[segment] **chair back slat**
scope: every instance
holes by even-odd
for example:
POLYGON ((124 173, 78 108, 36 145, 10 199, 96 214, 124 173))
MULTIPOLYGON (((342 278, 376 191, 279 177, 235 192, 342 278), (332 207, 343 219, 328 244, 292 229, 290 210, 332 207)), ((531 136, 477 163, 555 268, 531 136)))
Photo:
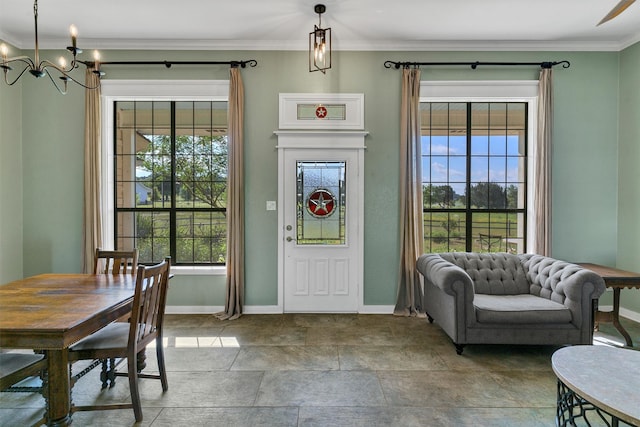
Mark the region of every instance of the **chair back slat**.
POLYGON ((147 343, 160 336, 162 332, 162 325, 166 303, 166 295, 168 287, 168 280, 170 272, 170 259, 168 256, 162 263, 152 266, 139 266, 136 278, 136 287, 135 291, 131 318, 132 326, 130 329, 129 344, 129 350, 133 349, 137 355, 138 348, 144 347, 147 343))
POLYGON ((115 251, 109 250, 103 250, 99 248, 96 251, 94 259, 94 274, 128 274, 135 275, 137 270, 138 258, 138 250, 134 248, 132 251, 123 251, 119 250, 115 251))

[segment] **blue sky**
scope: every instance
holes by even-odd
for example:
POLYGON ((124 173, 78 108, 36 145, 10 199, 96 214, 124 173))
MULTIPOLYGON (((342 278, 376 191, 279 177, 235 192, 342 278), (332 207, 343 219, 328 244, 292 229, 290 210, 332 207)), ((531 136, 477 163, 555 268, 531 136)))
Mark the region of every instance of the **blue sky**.
MULTIPOLYGON (((518 169, 522 159, 518 152, 519 139, 517 135, 474 135, 471 140, 471 182, 517 183, 519 175, 518 169)), ((457 194, 463 194, 466 177, 467 148, 465 135, 453 136, 422 136, 422 170, 423 182, 430 182, 435 185, 451 184, 457 194)))

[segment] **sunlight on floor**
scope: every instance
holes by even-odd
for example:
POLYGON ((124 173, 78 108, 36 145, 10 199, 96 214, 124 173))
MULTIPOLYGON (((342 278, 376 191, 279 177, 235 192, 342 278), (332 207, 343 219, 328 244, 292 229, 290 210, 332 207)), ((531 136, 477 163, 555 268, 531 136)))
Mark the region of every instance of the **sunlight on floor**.
MULTIPOLYGON (((165 337, 163 340, 163 347, 165 348, 169 347, 182 348, 240 348, 239 340, 235 337, 165 337)), ((152 342, 147 346, 151 348, 155 348, 155 342, 152 342)))

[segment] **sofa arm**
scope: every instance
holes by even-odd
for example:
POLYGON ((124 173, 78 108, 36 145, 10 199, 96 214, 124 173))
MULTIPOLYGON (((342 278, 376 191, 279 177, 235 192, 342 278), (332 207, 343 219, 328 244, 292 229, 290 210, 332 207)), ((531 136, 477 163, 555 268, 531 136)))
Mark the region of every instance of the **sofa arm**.
POLYGON ((604 281, 599 275, 587 269, 577 266, 566 272, 568 276, 563 278, 558 284, 562 289, 567 298, 576 301, 598 299, 604 292, 606 288, 604 281))
POLYGON ((548 257, 530 254, 519 255, 531 284, 531 293, 557 301, 566 298, 575 301, 590 300, 599 298, 605 290, 605 284, 603 279, 595 273, 578 265, 548 257))
POLYGON ((578 327, 586 329, 591 328, 592 314, 592 301, 599 298, 604 292, 606 288, 603 279, 595 273, 578 265, 539 255, 520 255, 531 284, 530 293, 562 303, 572 311, 572 323, 578 327))
POLYGON ((473 283, 471 277, 460 267, 444 259, 438 254, 424 254, 418 258, 416 266, 419 272, 424 276, 425 280, 440 288, 444 293, 454 296, 466 293, 473 295, 473 283))

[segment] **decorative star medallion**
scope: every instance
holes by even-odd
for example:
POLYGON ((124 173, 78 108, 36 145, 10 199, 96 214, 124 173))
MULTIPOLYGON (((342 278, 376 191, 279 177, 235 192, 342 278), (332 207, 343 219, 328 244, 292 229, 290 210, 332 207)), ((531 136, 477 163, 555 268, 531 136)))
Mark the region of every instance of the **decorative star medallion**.
POLYGON ((321 105, 317 107, 315 113, 317 118, 320 119, 325 119, 327 116, 327 108, 321 105))
POLYGON ((316 189, 309 194, 307 198, 307 209, 311 215, 317 218, 324 218, 333 214, 336 206, 336 201, 334 195, 326 189, 316 189))

